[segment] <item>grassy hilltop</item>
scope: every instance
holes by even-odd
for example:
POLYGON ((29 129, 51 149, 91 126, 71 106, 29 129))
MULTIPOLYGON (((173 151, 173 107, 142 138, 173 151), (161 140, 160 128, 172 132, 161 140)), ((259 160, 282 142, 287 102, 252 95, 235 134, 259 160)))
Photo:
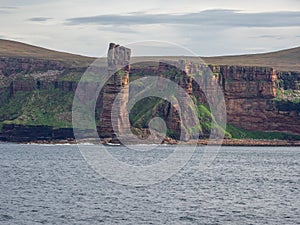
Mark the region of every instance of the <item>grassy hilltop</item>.
MULTIPOLYGON (((296 71, 300 72, 300 47, 296 47, 294 48, 267 53, 226 56, 200 57, 208 64, 225 65, 233 65, 256 66, 263 66, 272 67, 279 70, 288 71, 296 71)), ((81 66, 87 66, 97 58, 78 55, 62 52, 47 49, 19 42, 7 40, 0 39, 0 57, 23 57, 43 59, 62 61, 70 64, 74 66, 81 64, 81 66)), ((174 56, 162 57, 150 56, 148 57, 136 57, 139 58, 143 58, 146 62, 148 58, 149 59, 163 58, 166 59, 175 60, 179 57, 174 56)), ((185 57, 189 60, 193 61, 193 57, 185 57)), ((107 60, 103 59, 102 58, 104 66, 107 60)))

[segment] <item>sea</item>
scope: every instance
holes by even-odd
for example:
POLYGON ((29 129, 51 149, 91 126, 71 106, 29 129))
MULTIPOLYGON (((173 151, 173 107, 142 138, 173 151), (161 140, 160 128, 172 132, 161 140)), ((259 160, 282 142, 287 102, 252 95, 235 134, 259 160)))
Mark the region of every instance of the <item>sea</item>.
MULTIPOLYGON (((0 143, 0 224, 155 224, 270 224, 275 225, 300 224, 300 148, 294 147, 221 147, 206 166, 200 166, 204 158, 205 151, 204 146, 197 147, 186 164, 170 177, 165 179, 159 180, 152 184, 140 185, 131 185, 107 178, 94 169, 82 154, 77 145, 57 145, 21 144, 0 143)), ((184 156, 184 151, 174 152, 174 146, 160 145, 151 150, 143 151, 138 151, 122 146, 107 146, 107 150, 114 158, 137 167, 146 164, 154 164, 167 159, 170 154, 180 157, 184 156)), ((116 177, 123 174, 116 168, 112 167, 108 169, 116 177)), ((179 146, 180 150, 188 149, 188 146, 179 146)), ((147 182, 147 174, 143 179, 147 182)))

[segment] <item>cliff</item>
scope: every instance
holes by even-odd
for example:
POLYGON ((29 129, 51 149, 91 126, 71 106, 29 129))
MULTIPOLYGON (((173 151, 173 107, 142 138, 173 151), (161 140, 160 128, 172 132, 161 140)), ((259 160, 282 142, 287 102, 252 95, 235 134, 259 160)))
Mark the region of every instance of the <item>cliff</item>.
MULTIPOLYGON (((61 139, 73 137, 68 129, 72 129, 72 101, 79 79, 89 64, 94 59, 85 57, 51 51, 17 43, 9 42, 8 48, 1 40, 0 45, 6 46, 0 53, 0 123, 3 127, 0 140, 16 140, 12 136, 24 136, 37 137, 37 139, 61 137, 61 139), (8 49, 19 48, 14 55, 8 49), (54 130, 61 133, 56 136, 54 130), (47 133, 46 137, 43 132, 47 133)), ((208 82, 213 79, 219 83, 223 90, 225 98, 228 124, 241 132, 248 133, 262 131, 272 136, 270 132, 280 132, 300 135, 299 113, 300 109, 300 93, 299 88, 300 74, 294 64, 289 68, 288 63, 280 70, 277 63, 273 69, 269 63, 273 60, 266 61, 266 66, 262 66, 263 61, 259 62, 261 66, 251 65, 226 65, 226 60, 231 63, 234 57, 223 57, 206 59, 211 63, 210 67, 213 73, 208 76, 204 74, 203 79, 208 82), (225 62, 225 65, 218 65, 213 62, 225 62)), ((108 118, 111 102, 120 89, 125 87, 128 82, 146 75, 155 76, 164 76, 177 83, 196 99, 198 112, 201 123, 201 135, 206 138, 209 133, 211 117, 205 96, 193 79, 193 74, 203 69, 194 63, 192 58, 185 58, 185 73, 178 71, 164 63, 158 65, 148 64, 135 64, 123 69, 122 80, 118 80, 118 74, 112 79, 119 81, 118 85, 114 82, 108 83, 99 97, 96 106, 96 118, 101 135, 108 136, 112 133, 109 127, 110 121, 103 121, 108 118)), ((178 113, 169 103, 160 99, 150 98, 137 103, 129 115, 132 126, 141 130, 149 128, 147 123, 153 116, 159 116, 164 118, 168 127, 168 136, 178 138, 180 130, 178 113)), ((277 55, 287 55, 288 50, 283 53, 274 53, 273 62, 277 62, 277 55)), ((128 91, 128 95, 134 95, 139 86, 128 91)), ((227 137, 234 136, 236 130, 228 130, 227 137)), ((256 56, 270 59, 272 54, 256 56)), ((279 137, 296 137, 292 135, 284 135, 280 133, 279 137)), ((246 56, 241 56, 237 64, 241 63, 246 56)), ((176 57, 170 58, 174 61, 179 61, 176 57)), ((103 66, 108 62, 103 58, 103 66)), ((291 53, 296 54, 293 48, 291 53)), ((134 130, 141 134, 139 130, 134 130)))
MULTIPOLYGON (((100 137, 105 138, 112 138, 116 136, 115 132, 128 132, 131 130, 123 130, 125 126, 126 120, 125 118, 128 118, 128 113, 126 109, 126 105, 128 101, 129 87, 129 76, 130 66, 129 66, 131 50, 130 49, 111 43, 109 47, 107 59, 108 59, 108 72, 111 76, 103 88, 102 94, 100 102, 102 102, 101 111, 99 118, 99 128, 98 132, 100 137), (117 103, 119 107, 113 112, 112 107, 117 95, 122 91, 123 89, 123 93, 117 103), (115 131, 112 125, 112 123, 116 124, 115 131)), ((130 126, 128 124, 127 128, 130 126)))
MULTIPOLYGON (((254 131, 279 132, 290 133, 300 135, 300 124, 299 120, 300 104, 299 79, 300 73, 294 72, 287 72, 277 71, 269 67, 233 66, 222 65, 216 66, 210 65, 213 74, 207 74, 205 83, 212 79, 216 79, 223 90, 226 105, 227 119, 227 123, 246 130, 254 131)), ((180 84, 188 93, 192 93, 200 102, 207 106, 207 102, 205 96, 191 76, 179 75, 181 76, 169 76, 168 78, 180 84)), ((174 127, 175 122, 170 122, 169 117, 173 118, 170 107, 160 107, 159 111, 164 111, 162 116, 170 123, 173 123, 174 130, 179 130, 174 127)), ((188 63, 185 75, 192 75, 202 70, 192 63, 188 63)), ((144 72, 139 70, 135 65, 133 72, 137 74, 141 74, 144 72)), ((168 67, 164 67, 165 72, 170 75, 172 73, 168 67)), ((157 71, 154 70, 146 74, 157 74, 157 71)), ((154 112, 151 114, 158 114, 154 112)))
POLYGON ((298 79, 300 74, 295 72, 289 74, 288 78, 292 78, 291 80, 287 79, 286 73, 277 71, 271 68, 263 67, 221 66, 212 67, 214 73, 219 74, 225 97, 228 123, 247 130, 277 131, 290 133, 299 134, 300 123, 298 123, 300 104, 297 102, 300 96, 296 94, 289 99, 284 99, 284 96, 279 96, 281 92, 289 90, 296 93, 299 89, 299 85, 293 81, 298 79))

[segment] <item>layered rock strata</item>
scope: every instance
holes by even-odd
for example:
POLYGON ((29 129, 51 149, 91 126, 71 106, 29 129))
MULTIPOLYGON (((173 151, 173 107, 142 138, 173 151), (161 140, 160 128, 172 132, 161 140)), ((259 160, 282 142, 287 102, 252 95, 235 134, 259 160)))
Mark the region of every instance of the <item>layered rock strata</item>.
POLYGON ((129 64, 131 51, 127 48, 114 44, 115 43, 110 43, 108 52, 107 56, 108 68, 108 72, 110 77, 103 88, 102 93, 102 109, 100 115, 100 125, 98 131, 100 137, 105 138, 113 138, 116 136, 116 132, 121 132, 123 133, 130 132, 122 129, 131 129, 127 123, 126 118, 128 121, 128 113, 126 107, 128 101, 129 87, 129 76, 130 66, 129 64), (116 98, 118 94, 120 94, 119 98, 116 98), (113 105, 115 106, 114 111, 113 110, 113 105), (114 123, 115 127, 112 127, 114 123))

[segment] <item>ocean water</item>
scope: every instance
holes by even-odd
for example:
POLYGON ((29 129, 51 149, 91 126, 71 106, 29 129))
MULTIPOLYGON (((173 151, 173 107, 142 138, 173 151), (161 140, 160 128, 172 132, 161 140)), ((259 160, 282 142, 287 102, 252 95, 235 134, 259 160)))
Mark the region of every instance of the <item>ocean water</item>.
MULTIPOLYGON (((112 182, 102 177, 93 170, 83 158, 76 145, 29 145, 0 143, 0 224, 300 224, 300 149, 291 147, 222 147, 217 156, 210 166, 202 171, 197 168, 204 148, 198 147, 192 158, 185 167, 169 179, 150 186, 138 187, 127 186, 112 182)), ((153 163, 166 158, 173 150, 174 146, 160 146, 157 150, 149 152, 140 152, 128 151, 123 147, 109 147, 110 153, 120 160, 133 164, 153 163)))

